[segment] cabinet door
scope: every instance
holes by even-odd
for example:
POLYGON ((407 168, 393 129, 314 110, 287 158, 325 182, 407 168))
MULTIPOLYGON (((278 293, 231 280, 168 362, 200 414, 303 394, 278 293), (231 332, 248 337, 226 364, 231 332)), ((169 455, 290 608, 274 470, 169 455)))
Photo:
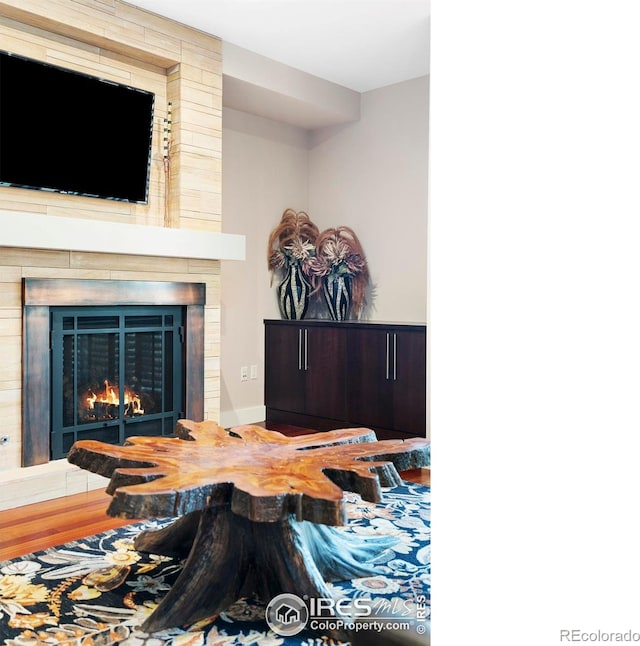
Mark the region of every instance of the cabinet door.
POLYGON ((304 413, 305 403, 305 379, 303 346, 304 338, 302 327, 294 325, 272 325, 266 324, 265 329, 265 407, 294 412, 304 413))
POLYGON ((393 402, 389 368, 390 334, 385 328, 379 329, 368 328, 349 330, 348 345, 348 371, 347 378, 348 400, 348 419, 354 423, 365 426, 376 426, 386 428, 393 428, 393 402))
POLYGON ((346 385, 347 373, 346 350, 346 330, 340 328, 326 327, 309 327, 303 329, 303 361, 306 378, 306 414, 315 416, 339 420, 347 420, 346 409, 346 385))
POLYGON ((424 437, 426 433, 426 334, 424 330, 408 331, 394 330, 391 343, 390 356, 390 373, 393 392, 393 429, 424 437))

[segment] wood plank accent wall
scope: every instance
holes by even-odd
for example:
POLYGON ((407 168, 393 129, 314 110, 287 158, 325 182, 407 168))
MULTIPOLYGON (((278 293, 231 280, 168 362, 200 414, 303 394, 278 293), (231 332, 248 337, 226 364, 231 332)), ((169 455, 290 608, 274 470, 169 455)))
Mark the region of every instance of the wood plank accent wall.
MULTIPOLYGON (((156 94, 149 203, 141 205, 0 186, 0 209, 21 212, 215 232, 221 232, 221 153, 222 61, 220 39, 116 0, 0 0, 0 47, 13 53, 152 91, 156 94), (162 134, 168 101, 172 101, 173 137, 170 179, 167 184, 163 159, 162 134)), ((21 284, 23 278, 54 278, 195 282, 206 283, 205 326, 204 418, 219 420, 220 369, 220 261, 206 260, 183 258, 161 258, 76 251, 56 251, 0 247, 0 401, 1 435, 9 435, 9 443, 0 447, 0 472, 21 478, 22 412, 22 319, 21 284)), ((15 504, 24 504, 19 489, 15 491, 15 504)))

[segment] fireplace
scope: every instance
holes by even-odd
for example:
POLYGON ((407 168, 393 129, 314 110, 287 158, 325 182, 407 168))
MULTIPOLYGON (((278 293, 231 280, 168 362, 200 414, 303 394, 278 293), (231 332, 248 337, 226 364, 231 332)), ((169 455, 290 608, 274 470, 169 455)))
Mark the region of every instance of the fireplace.
POLYGON ((184 416, 183 308, 178 306, 136 306, 90 307, 54 307, 50 309, 51 339, 51 459, 64 458, 76 440, 91 439, 120 445, 131 435, 172 435, 177 420, 184 416))
POLYGON ((172 435, 177 419, 184 417, 201 421, 204 409, 204 284, 175 282, 23 279, 23 333, 23 467, 64 457, 75 440, 94 439, 111 443, 122 443, 131 435, 172 435))

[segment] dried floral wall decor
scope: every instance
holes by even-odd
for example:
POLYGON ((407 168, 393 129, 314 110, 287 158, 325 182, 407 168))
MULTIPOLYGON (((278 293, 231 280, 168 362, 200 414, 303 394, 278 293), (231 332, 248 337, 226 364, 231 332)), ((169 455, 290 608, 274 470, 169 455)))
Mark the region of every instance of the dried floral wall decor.
POLYGON ((277 288, 279 306, 282 317, 286 319, 303 319, 307 311, 311 289, 308 277, 309 260, 315 256, 315 244, 319 231, 317 227, 306 213, 288 208, 284 212, 278 225, 271 231, 268 242, 268 266, 271 273, 271 285, 275 274, 283 277, 277 288))
POLYGON ((313 294, 323 289, 331 317, 335 320, 345 320, 351 317, 359 318, 365 304, 365 293, 369 278, 367 260, 358 237, 351 228, 344 226, 324 230, 316 239, 315 255, 307 260, 307 265, 313 287, 313 294))

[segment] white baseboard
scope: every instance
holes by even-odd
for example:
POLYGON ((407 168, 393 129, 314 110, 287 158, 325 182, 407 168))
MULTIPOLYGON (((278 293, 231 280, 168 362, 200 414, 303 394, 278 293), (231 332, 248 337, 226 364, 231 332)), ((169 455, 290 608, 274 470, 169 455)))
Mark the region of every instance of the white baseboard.
POLYGON ((253 407, 228 411, 221 411, 220 416, 220 424, 223 428, 227 428, 247 424, 251 424, 265 420, 266 412, 265 406, 257 406, 253 407))

